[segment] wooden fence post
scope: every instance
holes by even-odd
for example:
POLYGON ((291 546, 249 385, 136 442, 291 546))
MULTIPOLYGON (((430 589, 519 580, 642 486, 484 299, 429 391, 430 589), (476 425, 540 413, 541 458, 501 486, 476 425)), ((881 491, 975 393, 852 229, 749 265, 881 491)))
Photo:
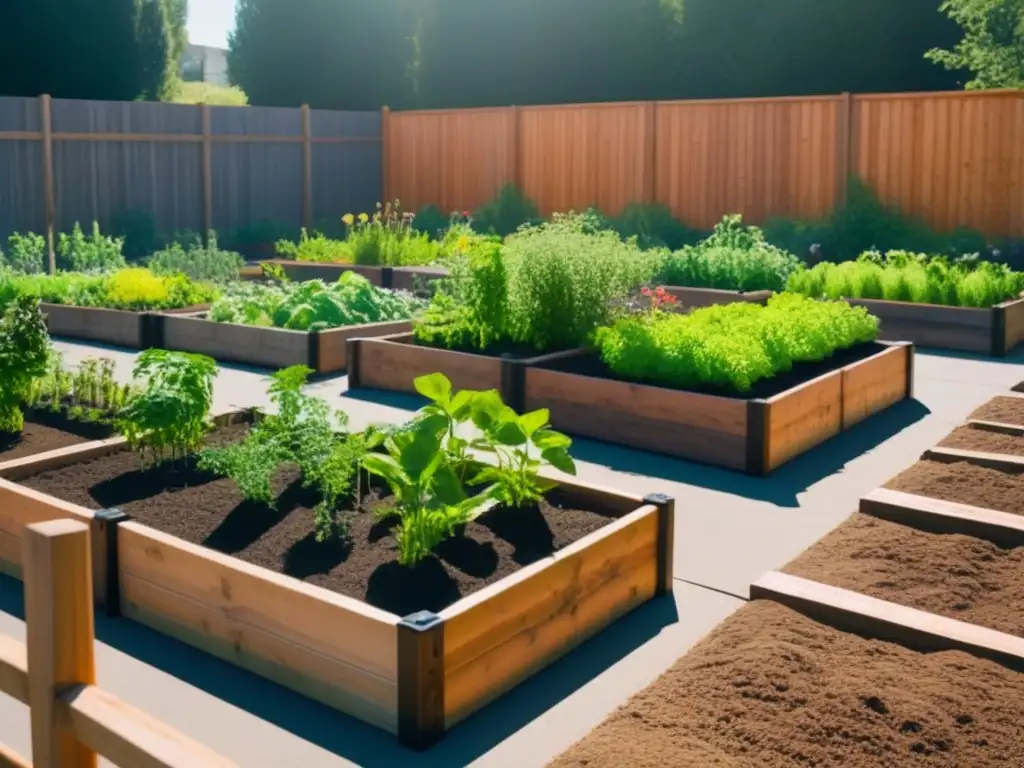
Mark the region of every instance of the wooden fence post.
POLYGON ((76 740, 74 733, 56 718, 56 696, 61 689, 71 685, 95 685, 93 599, 89 530, 84 523, 71 520, 55 520, 26 527, 23 548, 30 716, 33 766, 37 768, 96 768, 97 754, 76 740))
POLYGON ((836 189, 834 210, 840 210, 846 206, 849 179, 852 169, 852 146, 853 142, 852 131, 853 105, 852 96, 850 92, 844 92, 839 98, 836 120, 836 189))
POLYGON ((643 184, 643 201, 652 205, 656 200, 657 190, 657 165, 656 161, 657 143, 657 102, 650 101, 645 104, 644 121, 644 139, 645 143, 643 157, 644 161, 643 184))
POLYGON ((212 217, 212 168, 211 113, 209 104, 201 104, 202 133, 202 176, 204 208, 203 207, 204 225, 203 239, 209 245, 209 235, 213 228, 212 217))
POLYGON ((39 96, 42 142, 44 203, 46 223, 48 258, 48 268, 50 275, 56 272, 54 244, 55 232, 55 204, 53 174, 52 123, 51 97, 46 94, 39 96))
POLYGON ((389 139, 391 111, 389 107, 385 105, 381 110, 381 163, 382 181, 381 185, 383 202, 387 202, 391 201, 389 150, 390 143, 389 139))
POLYGON ((309 105, 304 103, 301 107, 301 114, 303 138, 303 218, 304 226, 309 232, 312 228, 312 146, 311 115, 309 105))
POLYGON ((508 135, 507 160, 509 167, 510 180, 518 189, 523 190, 523 176, 521 146, 521 109, 514 105, 509 107, 510 113, 508 135))

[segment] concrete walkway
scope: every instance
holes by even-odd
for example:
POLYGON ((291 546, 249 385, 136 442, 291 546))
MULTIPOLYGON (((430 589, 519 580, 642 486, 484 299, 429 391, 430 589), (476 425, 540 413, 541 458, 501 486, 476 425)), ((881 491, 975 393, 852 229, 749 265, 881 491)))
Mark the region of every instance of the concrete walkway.
MULTIPOLYGON (((782 565, 848 517, 860 497, 910 465, 978 406, 1024 379, 1024 352, 1002 362, 939 352, 917 355, 916 402, 902 403, 786 466, 766 481, 581 439, 573 445, 582 478, 637 492, 665 492, 677 497, 675 600, 646 605, 452 731, 444 742, 422 756, 397 747, 392 737, 126 620, 97 617, 99 682, 112 692, 183 731, 245 767, 426 766, 540 766, 578 740, 632 694, 646 686, 747 598, 749 584, 766 571, 782 565)), ((405 418, 416 399, 373 392, 347 397, 344 376, 316 383, 311 389, 349 413, 353 427, 405 418)), ((266 372, 224 366, 216 384, 215 409, 266 404, 266 372)), ((0 695, 0 740, 27 755, 29 751, 26 708, 0 695)), ((21 584, 0 578, 0 632, 23 639, 21 584)), ((97 354, 116 358, 120 377, 130 378, 132 353, 59 342, 68 363, 97 354)))

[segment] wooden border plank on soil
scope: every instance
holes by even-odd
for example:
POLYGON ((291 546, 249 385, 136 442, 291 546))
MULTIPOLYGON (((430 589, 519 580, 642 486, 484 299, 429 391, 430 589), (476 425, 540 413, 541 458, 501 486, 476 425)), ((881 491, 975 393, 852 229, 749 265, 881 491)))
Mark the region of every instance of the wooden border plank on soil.
POLYGON ((164 348, 205 354, 219 361, 238 363, 268 368, 281 369, 296 365, 307 365, 319 374, 339 372, 347 367, 347 341, 354 337, 368 337, 406 332, 411 329, 411 321, 392 321, 329 329, 313 333, 287 329, 214 322, 204 317, 162 315, 164 348))
POLYGON ((971 419, 966 422, 966 426, 985 431, 997 433, 1012 436, 1024 436, 1024 426, 1020 425, 989 421, 971 419))
POLYGON ((705 288, 697 288, 682 286, 671 286, 665 285, 665 291, 675 297, 680 308, 693 309, 736 303, 754 303, 764 305, 772 295, 772 291, 759 291, 747 292, 705 288))
POLYGON ((1024 471, 1024 456, 1017 456, 995 453, 938 447, 926 450, 922 455, 921 459, 945 462, 965 461, 974 465, 1002 471, 1024 471))
POLYGON ((28 476, 104 456, 127 448, 127 441, 122 437, 113 437, 103 440, 93 441, 26 456, 0 463, 0 478, 11 480, 18 480, 28 476))
POLYGON ((780 572, 768 572, 750 587, 751 599, 771 600, 838 629, 899 644, 923 652, 946 651, 960 651, 991 660, 1017 670, 1024 670, 1024 638, 948 618, 780 572))
POLYGON ((859 509, 861 513, 905 525, 931 533, 966 535, 991 541, 1006 546, 1018 546, 1024 544, 1024 516, 976 507, 883 488, 878 488, 860 499, 859 509))
POLYGON ((397 724, 397 616, 340 595, 270 571, 131 522, 118 526, 118 547, 123 615, 177 638, 381 728, 395 733, 397 724))

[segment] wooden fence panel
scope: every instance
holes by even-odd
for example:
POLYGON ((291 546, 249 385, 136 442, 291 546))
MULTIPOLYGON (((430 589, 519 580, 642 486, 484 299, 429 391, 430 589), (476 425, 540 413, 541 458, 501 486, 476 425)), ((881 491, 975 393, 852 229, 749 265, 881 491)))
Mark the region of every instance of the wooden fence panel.
MULTIPOLYGON (((377 202, 383 202, 382 151, 380 142, 313 143, 312 222, 328 221, 339 227, 339 218, 347 213, 371 212, 377 202)), ((312 109, 312 134, 313 138, 346 137, 380 137, 382 125, 381 116, 379 112, 336 112, 312 109)))
POLYGON ((665 102, 657 104, 656 155, 656 197, 689 225, 705 229, 713 227, 725 213, 740 213, 755 223, 773 216, 816 218, 828 214, 835 204, 837 164, 838 97, 819 98, 692 102, 665 102))
POLYGON ((388 193, 401 201, 403 209, 413 211, 426 204, 435 204, 446 214, 454 210, 473 209, 491 200, 504 183, 514 180, 516 163, 513 141, 517 112, 511 108, 392 113, 385 142, 388 193))
POLYGON ((645 174, 649 164, 643 149, 647 131, 648 109, 644 103, 579 105, 522 108, 520 126, 520 183, 527 196, 531 198, 545 215, 560 211, 583 210, 594 204, 607 213, 619 213, 626 204, 644 199, 646 186, 645 174))
MULTIPOLYGON (((39 140, 18 140, 0 141, 0 249, 6 249, 6 236, 14 231, 28 231, 43 232, 45 227, 45 207, 42 176, 43 163, 41 145, 39 140)), ((0 132, 33 135, 40 131, 40 108, 38 99, 30 98, 0 97, 0 132)))
POLYGON ((1024 134, 1023 95, 1014 91, 867 95, 854 97, 853 170, 876 190, 882 199, 944 231, 963 225, 991 234, 1024 235, 1024 194, 1021 190, 1024 134))

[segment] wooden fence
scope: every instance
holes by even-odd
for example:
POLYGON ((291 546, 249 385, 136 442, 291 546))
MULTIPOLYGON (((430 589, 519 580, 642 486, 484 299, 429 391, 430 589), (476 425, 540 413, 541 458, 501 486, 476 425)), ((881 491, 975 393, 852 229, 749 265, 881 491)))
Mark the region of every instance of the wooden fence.
POLYGON ((77 521, 59 520, 27 526, 24 544, 24 572, 26 607, 27 641, 24 645, 0 634, 0 691, 30 706, 32 763, 0 743, 0 768, 95 768, 100 754, 118 766, 145 766, 153 768, 229 768, 233 764, 171 728, 117 699, 95 684, 92 570, 88 526, 77 521))
POLYGON ((848 175, 857 173, 887 202, 943 231, 963 224, 990 235, 1024 236, 1024 91, 988 91, 603 104, 520 107, 466 110, 397 112, 384 115, 385 195, 400 198, 406 210, 433 203, 445 211, 470 209, 488 201, 505 182, 514 182, 547 213, 596 206, 615 214, 628 202, 662 202, 691 227, 710 228, 726 213, 739 212, 758 224, 772 215, 816 220, 844 203, 848 175))
POLYGON ((75 222, 99 221, 105 227, 122 211, 137 209, 152 214, 159 231, 227 229, 268 221, 295 227, 356 211, 371 210, 381 195, 381 117, 379 112, 338 112, 296 109, 65 100, 0 97, 0 239, 12 231, 70 230, 75 222))

